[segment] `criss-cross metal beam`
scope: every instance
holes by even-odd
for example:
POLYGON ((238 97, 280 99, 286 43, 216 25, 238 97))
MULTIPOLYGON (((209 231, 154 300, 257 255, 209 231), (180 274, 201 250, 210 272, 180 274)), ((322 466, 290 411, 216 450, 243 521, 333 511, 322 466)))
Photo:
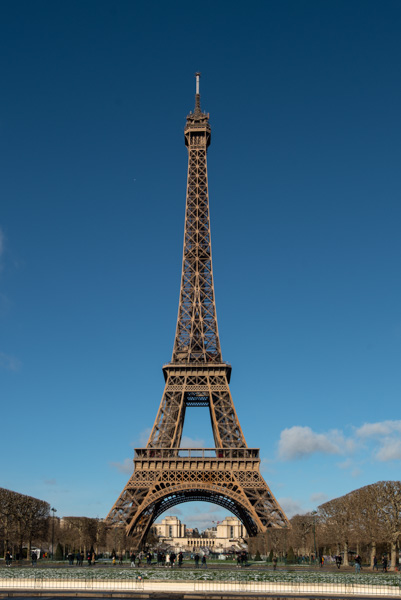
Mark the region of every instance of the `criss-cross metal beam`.
POLYGON ((188 115, 184 132, 188 155, 186 210, 181 284, 176 332, 171 362, 163 367, 165 389, 146 448, 137 451, 134 472, 106 519, 112 524, 124 524, 134 546, 142 545, 154 520, 167 508, 183 502, 200 499, 225 506, 241 519, 250 536, 265 531, 267 527, 288 527, 288 520, 260 473, 259 452, 248 449, 235 409, 229 386, 231 366, 223 362, 218 331, 213 278, 207 167, 207 152, 211 139, 210 116, 201 110, 198 73, 197 80, 194 112, 188 115), (213 456, 183 456, 179 450, 187 407, 208 406, 216 449, 213 456))

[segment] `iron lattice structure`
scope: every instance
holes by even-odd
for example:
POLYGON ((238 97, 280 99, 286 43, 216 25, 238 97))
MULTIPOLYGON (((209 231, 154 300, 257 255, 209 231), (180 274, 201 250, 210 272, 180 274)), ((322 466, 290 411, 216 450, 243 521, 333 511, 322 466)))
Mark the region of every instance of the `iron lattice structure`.
POLYGON ((196 74, 195 110, 188 115, 185 130, 185 143, 188 149, 188 171, 182 275, 176 334, 171 362, 163 367, 165 388, 158 412, 146 448, 135 449, 134 472, 106 519, 112 525, 125 525, 127 535, 132 536, 132 547, 141 547, 152 524, 167 509, 181 503, 196 500, 211 502, 227 508, 241 520, 250 536, 262 533, 269 527, 289 527, 287 518, 260 473, 259 450, 248 448, 237 417, 229 386, 231 366, 222 360, 216 314, 212 263, 207 166, 207 152, 211 139, 209 115, 201 111, 199 88, 199 74, 196 74), (197 450, 180 448, 186 408, 204 406, 209 408, 215 448, 197 450))

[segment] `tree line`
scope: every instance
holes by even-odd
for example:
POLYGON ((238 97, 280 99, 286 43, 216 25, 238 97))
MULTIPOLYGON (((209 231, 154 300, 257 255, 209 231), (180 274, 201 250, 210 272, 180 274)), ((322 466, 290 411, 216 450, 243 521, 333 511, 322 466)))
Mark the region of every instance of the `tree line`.
POLYGON ((106 525, 103 520, 96 518, 67 516, 60 519, 50 514, 50 504, 42 500, 6 489, 0 487, 0 556, 5 557, 8 550, 16 558, 30 558, 34 547, 49 556, 54 552, 57 559, 64 559, 70 553, 75 555, 79 552, 86 557, 88 552, 99 554, 113 551, 120 555, 127 555, 131 550, 130 538, 125 535, 125 529, 120 527, 111 528, 106 525))
MULTIPOLYGON (((354 554, 361 555, 364 563, 373 566, 374 556, 380 558, 384 554, 388 554, 392 570, 398 565, 401 531, 401 481, 382 481, 358 489, 323 504, 313 513, 294 516, 290 521, 292 527, 285 529, 269 528, 265 534, 248 540, 251 554, 282 557, 288 560, 312 560, 322 556, 342 556, 343 564, 347 565, 354 554)), ((64 558, 69 553, 79 552, 85 556, 89 551, 98 554, 113 551, 119 555, 127 555, 133 550, 130 538, 126 536, 123 527, 110 528, 100 519, 84 517, 64 517, 60 519, 50 515, 50 506, 48 502, 5 489, 0 487, 0 542, 4 557, 8 549, 15 555, 30 557, 33 546, 48 551, 58 548, 58 558, 64 558)), ((149 534, 147 542, 151 545, 158 541, 149 534)))
POLYGON ((384 553, 389 557, 392 571, 398 566, 401 535, 401 481, 381 481, 358 489, 320 505, 316 512, 293 516, 290 521, 291 527, 287 529, 268 529, 265 534, 249 540, 250 551, 254 554, 258 551, 262 556, 293 557, 296 562, 303 560, 314 560, 321 556, 341 556, 344 565, 348 565, 355 554, 361 555, 364 563, 373 567, 375 556, 380 560, 384 553))
POLYGON ((23 549, 25 546, 28 556, 30 556, 33 545, 41 545, 48 535, 50 506, 47 502, 0 487, 0 539, 2 542, 3 557, 9 549, 15 554, 20 554, 22 559, 23 549))
POLYGON ((322 540, 331 547, 335 546, 337 553, 344 552, 344 563, 347 559, 352 548, 359 554, 364 554, 365 561, 373 566, 373 560, 379 550, 389 555, 393 570, 398 564, 398 555, 401 533, 401 481, 383 481, 360 488, 346 495, 321 505, 318 510, 322 540))

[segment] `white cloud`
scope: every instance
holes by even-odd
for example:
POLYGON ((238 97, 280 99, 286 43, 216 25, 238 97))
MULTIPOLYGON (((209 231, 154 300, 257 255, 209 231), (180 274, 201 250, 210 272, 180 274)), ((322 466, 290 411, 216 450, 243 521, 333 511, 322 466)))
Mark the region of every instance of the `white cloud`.
POLYGON ((314 433, 310 427, 295 426, 282 431, 279 442, 278 454, 281 460, 286 460, 299 459, 315 453, 334 454, 339 454, 343 452, 346 447, 353 445, 349 441, 345 440, 342 434, 336 430, 323 434, 314 433))
MULTIPOLYGON (((182 448, 205 448, 205 441, 202 439, 194 439, 188 436, 182 436, 181 445, 182 448)), ((152 428, 148 427, 141 431, 136 441, 130 444, 133 447, 143 448, 147 446, 147 443, 152 430, 152 428)))
POLYGON ((348 470, 351 477, 356 478, 360 476, 362 472, 362 471, 357 465, 356 467, 355 461, 350 458, 346 458, 344 461, 337 463, 337 467, 344 470, 348 470))
POLYGON ((179 516, 183 514, 183 511, 179 508, 176 506, 174 506, 174 507, 168 510, 164 513, 163 514, 163 518, 168 515, 171 516, 179 516))
POLYGON ((401 420, 386 420, 380 422, 370 423, 366 423, 356 430, 356 435, 365 440, 374 440, 375 447, 372 452, 373 458, 382 462, 394 460, 401 460, 401 441, 400 437, 401 429, 401 420))
MULTIPOLYGON (((205 439, 194 439, 188 436, 183 435, 180 446, 183 448, 205 448, 205 439)), ((130 445, 134 448, 145 448, 149 439, 150 433, 151 435, 152 428, 148 427, 141 431, 136 441, 132 442, 130 445)))
POLYGON ((401 433, 401 420, 387 420, 382 422, 370 423, 365 423, 363 426, 356 430, 356 435, 363 438, 376 437, 385 436, 389 435, 393 433, 401 433))
MULTIPOLYGON (((201 531, 209 527, 216 525, 217 521, 222 521, 229 514, 228 511, 217 506, 210 506, 209 510, 204 511, 200 510, 195 504, 193 512, 181 517, 181 521, 185 523, 189 527, 196 527, 201 531)), ((171 512, 173 514, 177 513, 174 507, 171 512)))
POLYGON ((319 505, 323 503, 327 500, 328 500, 328 496, 324 493, 323 492, 319 492, 317 493, 311 494, 310 498, 310 502, 314 504, 315 505, 319 505))
POLYGON ((0 368, 5 370, 17 372, 21 367, 21 362, 15 357, 8 355, 4 353, 0 352, 0 368))
POLYGON ((377 459, 383 462, 393 460, 401 460, 401 439, 397 438, 386 438, 383 442, 382 447, 378 451, 376 455, 377 459))
POLYGON ((152 429, 149 427, 143 430, 139 435, 139 439, 138 443, 131 443, 132 447, 137 447, 141 448, 146 447, 152 429))
POLYGON ((278 445, 278 460, 289 461, 305 458, 314 454, 327 454, 344 456, 344 460, 337 463, 337 467, 348 471, 349 475, 357 479, 362 473, 361 467, 366 461, 367 453, 373 462, 401 461, 401 420, 387 420, 379 422, 367 423, 353 430, 353 435, 348 437, 340 430, 332 430, 318 434, 308 426, 295 426, 285 429, 281 433, 278 445))
POLYGON ((306 514, 307 510, 303 508, 300 502, 288 497, 277 498, 280 505, 289 519, 293 517, 294 515, 299 514, 306 514))
POLYGON ((341 469, 348 469, 352 467, 353 465, 353 461, 349 458, 348 458, 343 461, 339 463, 337 463, 337 466, 341 469))
POLYGON ((187 436, 182 436, 181 445, 182 448, 204 448, 205 446, 205 441, 202 439, 193 439, 187 436))
POLYGON ((273 462, 272 460, 265 457, 261 458, 260 467, 260 471, 263 473, 270 473, 272 474, 276 472, 272 467, 273 462))
POLYGON ((110 462, 109 465, 113 468, 117 469, 119 472, 128 474, 132 474, 134 469, 134 465, 133 460, 132 458, 125 458, 123 462, 122 463, 118 462, 110 462))

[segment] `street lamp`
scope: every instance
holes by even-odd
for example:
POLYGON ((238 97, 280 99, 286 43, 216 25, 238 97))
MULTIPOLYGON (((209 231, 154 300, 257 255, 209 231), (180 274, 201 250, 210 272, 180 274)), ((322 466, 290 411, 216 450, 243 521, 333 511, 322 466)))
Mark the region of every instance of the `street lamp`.
POLYGON ((315 557, 315 561, 316 563, 317 556, 316 537, 316 533, 315 528, 317 511, 312 511, 311 515, 313 516, 313 527, 314 545, 315 557))
POLYGON ((54 531, 55 517, 55 513, 58 511, 54 508, 51 508, 52 513, 53 511, 52 528, 52 561, 54 557, 54 531))
POLYGON ((263 535, 263 540, 264 552, 266 559, 267 562, 268 554, 268 529, 266 529, 266 532, 264 536, 263 535))

